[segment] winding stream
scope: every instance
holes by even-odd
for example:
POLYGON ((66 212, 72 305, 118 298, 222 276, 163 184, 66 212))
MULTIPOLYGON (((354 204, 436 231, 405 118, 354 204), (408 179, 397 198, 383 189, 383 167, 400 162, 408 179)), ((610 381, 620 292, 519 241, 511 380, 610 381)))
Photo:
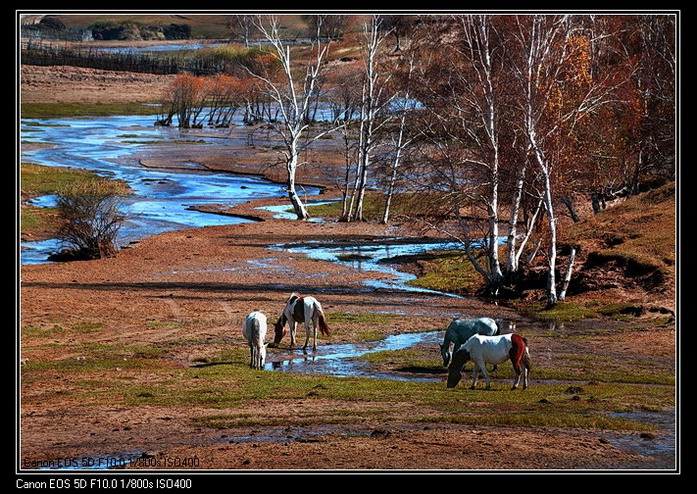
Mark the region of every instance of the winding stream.
MULTIPOLYGON (((108 177, 124 181, 131 187, 133 193, 125 201, 125 210, 128 220, 120 230, 117 242, 121 245, 166 231, 181 228, 241 223, 250 220, 229 216, 201 212, 190 209, 194 206, 215 203, 234 205, 257 198, 280 197, 286 193, 283 186, 260 177, 212 172, 193 162, 187 170, 161 170, 146 168, 138 163, 137 153, 142 144, 150 141, 165 142, 188 138, 186 130, 155 127, 152 116, 120 116, 115 117, 27 120, 22 120, 22 139, 31 140, 36 136, 38 141, 52 145, 44 148, 22 152, 22 160, 47 166, 84 168, 108 177)), ((48 256, 61 248, 56 240, 22 243, 21 260, 23 264, 48 262, 48 256)), ((31 202, 37 206, 51 206, 52 197, 40 197, 31 202)), ((206 138, 196 136, 196 140, 205 142, 206 138)), ((308 190, 309 195, 317 193, 317 189, 308 190)))
MULTIPOLYGON (((438 332, 432 332, 397 334, 389 335, 385 339, 373 342, 324 345, 318 346, 317 351, 304 354, 301 349, 291 353, 274 353, 270 361, 265 364, 265 370, 272 370, 307 374, 318 373, 327 374, 340 377, 368 377, 382 379, 440 382, 443 378, 439 375, 431 376, 417 376, 397 373, 381 374, 377 373, 365 362, 358 360, 352 360, 367 354, 382 351, 392 351, 406 349, 418 344, 432 344, 435 349, 442 340, 442 335, 438 332)), ((299 328, 298 335, 298 341, 301 345, 304 340, 304 329, 299 328)))

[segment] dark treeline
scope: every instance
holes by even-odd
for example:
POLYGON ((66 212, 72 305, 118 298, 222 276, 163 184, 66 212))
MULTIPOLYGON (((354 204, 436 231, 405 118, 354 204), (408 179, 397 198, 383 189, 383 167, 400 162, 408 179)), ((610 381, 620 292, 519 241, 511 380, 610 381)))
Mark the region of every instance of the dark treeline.
POLYGON ((225 66, 218 60, 195 57, 186 57, 179 55, 155 55, 139 53, 122 53, 108 52, 94 48, 74 48, 33 40, 24 43, 21 51, 22 63, 30 65, 66 65, 96 69, 161 74, 174 74, 185 72, 196 75, 207 75, 225 72, 225 66))

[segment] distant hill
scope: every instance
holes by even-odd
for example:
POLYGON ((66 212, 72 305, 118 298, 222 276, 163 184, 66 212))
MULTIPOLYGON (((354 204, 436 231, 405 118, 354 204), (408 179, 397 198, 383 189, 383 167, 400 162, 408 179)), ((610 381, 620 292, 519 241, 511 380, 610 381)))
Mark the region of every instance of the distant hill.
MULTIPOLYGON (((172 24, 189 26, 191 31, 191 37, 195 39, 218 39, 230 37, 227 23, 234 10, 228 15, 214 14, 216 15, 200 14, 168 15, 160 14, 140 14, 125 11, 122 13, 116 12, 112 14, 58 15, 52 16, 58 19, 69 29, 78 30, 85 29, 96 23, 121 22, 134 22, 145 25, 168 25, 172 24)), ((282 26, 289 34, 296 33, 304 33, 307 25, 300 15, 284 15, 282 26)))

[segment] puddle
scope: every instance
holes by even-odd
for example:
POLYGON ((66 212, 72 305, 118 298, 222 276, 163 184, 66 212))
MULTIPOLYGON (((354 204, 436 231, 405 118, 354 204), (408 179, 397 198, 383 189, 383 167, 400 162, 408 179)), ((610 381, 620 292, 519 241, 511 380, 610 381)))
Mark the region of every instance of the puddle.
MULTIPOLYGON (((393 373, 380 374, 375 372, 367 362, 354 359, 374 352, 402 350, 421 344, 432 344, 435 349, 442 340, 444 333, 431 331, 427 332, 390 335, 382 340, 372 342, 323 345, 319 345, 314 353, 310 348, 306 354, 300 349, 283 353, 282 348, 269 351, 269 358, 265 365, 264 370, 310 374, 326 374, 339 377, 364 377, 380 379, 419 381, 432 381, 436 382, 442 380, 442 376, 422 376, 405 373, 401 375, 393 373)), ((301 346, 304 342, 305 335, 304 328, 299 326, 296 343, 301 346)))
POLYGON ((675 411, 656 412, 635 411, 628 413, 618 413, 613 415, 657 426, 659 430, 655 433, 626 435, 614 434, 606 434, 605 436, 610 443, 625 451, 646 457, 649 461, 640 461, 624 466, 624 468, 653 469, 661 469, 672 470, 676 468, 676 438, 675 434, 676 426, 676 419, 675 411))

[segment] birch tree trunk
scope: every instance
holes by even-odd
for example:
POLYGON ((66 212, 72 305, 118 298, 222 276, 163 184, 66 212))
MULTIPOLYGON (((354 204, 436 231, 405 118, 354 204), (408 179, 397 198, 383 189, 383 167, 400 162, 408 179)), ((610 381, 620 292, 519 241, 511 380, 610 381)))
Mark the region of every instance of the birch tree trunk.
POLYGON ((311 136, 301 145, 301 139, 309 129, 307 115, 316 96, 317 86, 327 50, 318 41, 312 45, 314 59, 301 68, 292 63, 290 47, 284 44, 279 33, 279 20, 273 16, 268 19, 269 25, 265 25, 263 16, 257 16, 254 24, 273 49, 273 54, 282 67, 284 77, 280 80, 276 80, 265 74, 249 72, 266 86, 266 93, 276 104, 279 118, 269 116, 270 121, 279 120, 275 125, 284 143, 287 193, 298 220, 304 220, 309 218, 306 208, 296 191, 296 177, 300 153, 313 142, 340 126, 336 122, 330 127, 311 136), (298 69, 305 69, 303 73, 298 69))
MULTIPOLYGON (((547 103, 551 93, 550 88, 554 81, 554 70, 558 65, 558 60, 553 59, 554 43, 559 41, 563 19, 546 26, 543 16, 532 16, 527 25, 519 20, 521 46, 524 57, 524 67, 519 72, 523 75, 524 99, 524 130, 529 149, 540 173, 543 187, 542 198, 546 214, 548 229, 548 241, 546 297, 549 307, 557 303, 556 275, 557 241, 557 223, 554 208, 551 173, 552 164, 547 158, 538 139, 538 131, 544 119, 547 103)), ((551 132, 547 130, 547 135, 551 132)))
POLYGON ((296 173, 298 165, 298 153, 294 144, 291 144, 292 148, 290 153, 286 157, 286 161, 287 191, 289 199, 294 209, 297 219, 304 220, 310 218, 306 208, 297 193, 296 186, 296 173))
POLYGON ((571 247, 565 275, 563 281, 562 287, 559 293, 558 299, 561 301, 565 300, 566 294, 571 280, 573 268, 575 260, 576 254, 576 247, 571 247))
POLYGON ((410 101, 411 97, 410 85, 414 68, 414 55, 409 56, 406 80, 406 86, 401 104, 399 121, 396 138, 394 138, 394 155, 391 162, 386 199, 386 203, 383 212, 382 223, 387 224, 389 220, 392 200, 394 194, 398 168, 400 167, 403 151, 411 143, 411 139, 405 139, 407 119, 410 110, 413 110, 413 103, 410 101))
POLYGON ((375 134, 384 122, 377 122, 379 112, 383 109, 386 103, 383 97, 384 82, 389 76, 384 77, 379 71, 377 65, 378 49, 388 34, 380 31, 381 20, 380 16, 372 15, 370 24, 366 23, 364 30, 365 43, 364 47, 365 55, 365 69, 360 117, 358 152, 358 163, 352 198, 349 208, 349 218, 353 220, 363 220, 363 204, 368 183, 368 174, 372 161, 372 156, 376 142, 375 134))
POLYGON ((491 292, 496 293, 503 287, 504 281, 499 255, 499 213, 500 151, 498 118, 501 110, 495 81, 496 76, 492 58, 492 45, 491 34, 493 29, 489 15, 476 15, 461 17, 463 42, 461 49, 461 56, 470 77, 463 76, 463 86, 465 90, 461 96, 463 102, 461 107, 457 108, 464 114, 463 126, 473 126, 482 129, 478 132, 467 129, 463 129, 469 134, 481 158, 480 166, 487 170, 489 186, 486 202, 488 221, 488 282, 491 292))

